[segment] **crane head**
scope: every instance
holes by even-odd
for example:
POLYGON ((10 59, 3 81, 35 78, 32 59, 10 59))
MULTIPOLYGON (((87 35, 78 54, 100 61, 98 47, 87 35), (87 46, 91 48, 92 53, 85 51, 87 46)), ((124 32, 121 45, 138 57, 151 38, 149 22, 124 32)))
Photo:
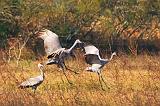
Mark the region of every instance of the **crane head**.
POLYGON ((78 43, 83 43, 78 39, 75 41, 78 43))
POLYGON ((114 56, 115 55, 116 56, 117 55, 116 52, 113 52, 112 55, 114 56))
POLYGON ((78 39, 74 42, 76 42, 76 48, 78 48, 83 49, 84 47, 84 42, 83 42, 78 39))
POLYGON ((38 66, 38 68, 42 70, 44 66, 44 65, 41 64, 43 63, 39 63, 38 66))

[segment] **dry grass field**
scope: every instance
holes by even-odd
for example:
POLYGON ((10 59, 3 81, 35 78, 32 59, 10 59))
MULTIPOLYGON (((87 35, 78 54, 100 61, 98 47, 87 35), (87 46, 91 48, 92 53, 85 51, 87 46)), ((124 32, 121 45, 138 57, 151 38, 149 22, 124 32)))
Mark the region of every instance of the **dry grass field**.
POLYGON ((84 70, 87 66, 82 58, 78 59, 72 59, 66 62, 67 66, 68 66, 73 70, 79 72, 79 74, 75 74, 71 72, 66 71, 68 78, 72 81, 73 85, 68 84, 67 80, 61 71, 54 65, 48 66, 44 68, 45 74, 45 79, 43 83, 37 89, 35 95, 30 88, 28 89, 18 89, 17 86, 19 84, 27 78, 35 76, 39 74, 37 64, 41 61, 21 60, 18 67, 16 66, 16 62, 12 61, 8 64, 2 64, 1 62, 0 69, 0 106, 33 106, 31 105, 38 106, 71 106, 160 106, 160 56, 150 56, 146 55, 136 56, 118 55, 109 63, 103 68, 103 75, 110 89, 102 90, 96 73, 87 72, 84 70))

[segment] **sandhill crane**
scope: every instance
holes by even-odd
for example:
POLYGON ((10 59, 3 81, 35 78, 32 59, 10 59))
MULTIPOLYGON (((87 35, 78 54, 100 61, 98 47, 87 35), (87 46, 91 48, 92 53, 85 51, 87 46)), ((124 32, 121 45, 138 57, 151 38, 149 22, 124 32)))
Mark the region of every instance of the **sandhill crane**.
POLYGON ((30 78, 23 82, 17 87, 19 88, 23 88, 21 89, 26 88, 27 88, 31 87, 34 91, 35 94, 35 91, 39 85, 43 82, 44 78, 44 75, 43 70, 44 66, 40 63, 39 62, 38 67, 40 71, 40 75, 36 77, 30 78))
POLYGON ((44 40, 44 46, 46 54, 47 54, 48 60, 48 61, 44 63, 48 65, 53 64, 57 64, 59 68, 60 67, 63 71, 63 72, 66 77, 66 78, 68 81, 70 83, 66 75, 64 70, 66 69, 72 71, 73 73, 73 71, 66 67, 64 60, 67 57, 72 54, 73 50, 76 46, 82 46, 83 44, 78 38, 74 43, 69 49, 63 48, 62 47, 59 40, 58 35, 47 29, 42 29, 41 31, 37 32, 38 33, 36 35, 40 38, 44 40))
POLYGON ((86 68, 85 70, 92 72, 96 72, 97 73, 99 77, 99 81, 103 90, 104 90, 103 86, 102 85, 102 80, 108 88, 109 88, 106 84, 103 77, 102 76, 101 71, 103 70, 101 70, 104 66, 106 64, 110 61, 111 61, 114 55, 116 55, 115 51, 113 54, 112 52, 112 54, 110 58, 111 59, 102 59, 100 56, 99 51, 96 47, 92 45, 89 45, 84 47, 85 53, 85 60, 87 64, 91 65, 91 66, 86 68))

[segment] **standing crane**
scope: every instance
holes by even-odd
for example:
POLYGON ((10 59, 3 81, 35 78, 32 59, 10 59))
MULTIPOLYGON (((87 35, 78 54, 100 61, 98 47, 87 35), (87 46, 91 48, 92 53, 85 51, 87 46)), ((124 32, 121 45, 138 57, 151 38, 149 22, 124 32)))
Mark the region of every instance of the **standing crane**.
POLYGON ((62 47, 60 43, 58 35, 47 29, 42 29, 42 30, 36 33, 36 34, 38 37, 39 38, 43 39, 44 41, 44 45, 45 51, 47 55, 48 61, 44 63, 48 65, 53 64, 57 64, 59 68, 60 67, 62 69, 65 76, 68 82, 71 84, 69 81, 65 72, 66 69, 72 71, 73 73, 73 71, 66 67, 65 63, 64 61, 66 57, 70 56, 73 52, 74 48, 76 48, 78 45, 79 47, 83 46, 83 44, 78 38, 74 43, 69 49, 63 48, 62 47))
POLYGON ((104 90, 102 83, 102 81, 103 81, 105 85, 109 88, 106 84, 103 77, 101 73, 102 69, 104 66, 106 64, 111 61, 114 55, 116 55, 115 51, 113 54, 112 52, 112 54, 110 58, 111 59, 102 59, 100 56, 99 51, 96 47, 92 45, 89 45, 84 47, 85 53, 84 57, 85 55, 85 60, 87 64, 91 65, 91 66, 86 68, 85 70, 92 72, 96 72, 97 73, 99 77, 99 81, 103 90, 104 90))
POLYGON ((40 63, 39 62, 38 67, 40 71, 40 75, 36 77, 30 78, 20 84, 18 87, 19 88, 24 89, 22 88, 27 88, 31 87, 34 91, 35 94, 35 91, 39 85, 43 82, 44 78, 44 74, 43 70, 44 66, 40 63))

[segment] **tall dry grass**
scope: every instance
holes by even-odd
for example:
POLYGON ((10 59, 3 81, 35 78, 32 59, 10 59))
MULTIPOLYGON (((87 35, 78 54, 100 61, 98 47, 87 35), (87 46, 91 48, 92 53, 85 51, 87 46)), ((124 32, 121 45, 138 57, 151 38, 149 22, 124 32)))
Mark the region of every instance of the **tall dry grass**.
POLYGON ((18 89, 16 86, 26 79, 30 77, 38 75, 39 73, 37 65, 40 61, 34 61, 26 60, 20 61, 18 68, 13 60, 8 64, 2 64, 1 62, 0 69, 0 105, 13 106, 30 106, 34 105, 38 106, 48 106, 46 105, 55 106, 92 106, 90 105, 97 106, 103 106, 101 105, 110 106, 129 106, 127 105, 136 106, 159 106, 160 104, 160 56, 153 56, 143 55, 135 57, 131 56, 121 55, 114 58, 114 60, 104 67, 103 71, 103 75, 110 89, 106 89, 106 92, 101 89, 97 74, 95 73, 87 72, 84 70, 87 65, 85 63, 83 58, 77 59, 72 59, 67 61, 67 65, 73 70, 80 73, 75 75, 75 74, 71 72, 66 71, 69 78, 73 83, 73 85, 68 84, 67 80, 63 74, 55 65, 45 67, 45 79, 43 83, 39 86, 35 94, 33 92, 31 89, 18 89))

